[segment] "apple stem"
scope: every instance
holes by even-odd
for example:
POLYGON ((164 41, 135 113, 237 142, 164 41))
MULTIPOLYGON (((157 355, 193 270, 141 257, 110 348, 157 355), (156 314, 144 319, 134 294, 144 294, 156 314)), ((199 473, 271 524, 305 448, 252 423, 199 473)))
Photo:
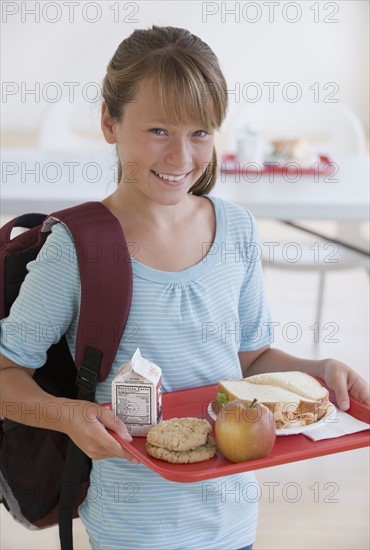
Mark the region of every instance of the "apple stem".
POLYGON ((254 398, 253 402, 251 403, 250 407, 253 407, 257 402, 258 401, 257 398, 254 398))

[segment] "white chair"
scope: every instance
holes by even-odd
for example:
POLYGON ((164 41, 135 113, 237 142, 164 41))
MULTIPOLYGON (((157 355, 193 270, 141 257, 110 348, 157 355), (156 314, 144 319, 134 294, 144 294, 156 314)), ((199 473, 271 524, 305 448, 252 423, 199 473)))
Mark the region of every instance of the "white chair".
POLYGON ((326 155, 334 161, 337 155, 356 154, 366 154, 367 150, 366 138, 363 127, 356 114, 347 106, 337 103, 319 103, 298 101, 297 103, 278 102, 270 103, 261 103, 250 104, 246 107, 235 109, 227 119, 223 127, 223 131, 228 141, 228 150, 236 152, 236 142, 238 130, 247 124, 252 124, 267 142, 277 139, 291 139, 300 138, 305 140, 317 152, 326 155))
MULTIPOLYGON (((236 152, 236 137, 239 128, 246 124, 252 124, 266 141, 277 139, 304 139, 316 152, 326 155, 335 162, 336 156, 350 154, 367 154, 367 147, 365 133, 358 118, 347 106, 331 103, 319 104, 298 102, 293 104, 254 104, 243 110, 236 111, 225 126, 224 130, 229 140, 229 150, 236 152)), ((296 229, 291 233, 293 238, 280 243, 278 247, 274 247, 273 255, 265 246, 262 260, 264 268, 318 272, 319 280, 315 319, 320 332, 326 276, 328 272, 353 269, 366 269, 369 273, 369 257, 355 252, 343 246, 332 244, 296 229)), ((369 242, 361 233, 361 224, 334 222, 333 239, 344 240, 366 250, 369 242)), ((320 342, 319 336, 314 342, 320 342)))

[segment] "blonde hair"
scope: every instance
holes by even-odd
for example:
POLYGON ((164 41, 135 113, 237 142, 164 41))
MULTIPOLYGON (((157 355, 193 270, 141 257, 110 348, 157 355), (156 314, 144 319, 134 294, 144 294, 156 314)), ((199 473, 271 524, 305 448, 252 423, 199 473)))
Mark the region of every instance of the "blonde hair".
MULTIPOLYGON (((227 108, 227 86, 216 56, 209 46, 198 37, 181 28, 153 26, 151 29, 134 31, 129 37, 121 42, 107 67, 107 73, 102 84, 102 95, 112 118, 119 122, 123 114, 125 104, 134 100, 140 81, 148 79, 152 81, 159 93, 160 104, 168 124, 180 124, 190 119, 200 124, 205 128, 219 129, 225 117, 227 108)), ((214 147, 212 159, 201 176, 188 192, 199 195, 208 193, 215 184, 217 175, 217 157, 214 147)), ((118 183, 122 177, 122 168, 119 162, 118 183)))

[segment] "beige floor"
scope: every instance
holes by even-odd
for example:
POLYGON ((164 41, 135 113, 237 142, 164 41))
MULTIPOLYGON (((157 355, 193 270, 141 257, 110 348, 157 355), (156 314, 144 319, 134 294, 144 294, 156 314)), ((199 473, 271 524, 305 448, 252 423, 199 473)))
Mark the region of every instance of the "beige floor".
MULTIPOLYGON (((368 550, 370 546, 369 523, 369 449, 352 451, 256 471, 260 489, 260 517, 255 550, 368 550)), ((274 345, 290 353, 308 358, 333 356, 345 361, 358 371, 364 378, 369 379, 369 283, 368 275, 363 269, 330 274, 327 281, 324 306, 323 323, 336 323, 339 329, 336 336, 339 341, 313 344, 313 331, 309 327, 314 324, 317 283, 317 273, 296 273, 267 269, 266 274, 266 287, 274 319, 280 323, 275 333, 274 345), (302 330, 302 337, 297 343, 289 343, 285 337, 283 327, 288 323, 298 323, 302 330)), ((0 527, 1 535, 0 550, 59 549, 57 532, 54 528, 39 532, 30 532, 16 525, 1 506, 0 527)), ((284 228, 267 222, 260 222, 261 240, 297 239, 297 234, 288 233, 284 228)), ((81 522, 75 521, 75 550, 88 550, 90 547, 81 522)))

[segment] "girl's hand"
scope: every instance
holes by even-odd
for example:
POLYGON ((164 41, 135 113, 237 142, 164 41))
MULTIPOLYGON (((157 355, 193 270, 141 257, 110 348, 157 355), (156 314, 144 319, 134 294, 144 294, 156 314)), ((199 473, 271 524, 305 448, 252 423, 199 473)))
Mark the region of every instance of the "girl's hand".
POLYGON ((135 464, 139 464, 138 460, 128 452, 108 433, 108 429, 118 434, 121 438, 131 442, 132 438, 123 422, 114 415, 112 411, 95 403, 84 401, 75 401, 71 404, 64 399, 64 410, 69 404, 68 418, 64 414, 63 429, 80 449, 81 449, 91 458, 96 460, 114 457, 118 457, 123 458, 135 464))
POLYGON ((346 364, 333 359, 325 359, 323 362, 323 373, 322 377, 328 386, 335 391, 335 393, 338 405, 341 410, 346 411, 350 406, 349 395, 370 406, 370 393, 369 384, 357 373, 346 364))

